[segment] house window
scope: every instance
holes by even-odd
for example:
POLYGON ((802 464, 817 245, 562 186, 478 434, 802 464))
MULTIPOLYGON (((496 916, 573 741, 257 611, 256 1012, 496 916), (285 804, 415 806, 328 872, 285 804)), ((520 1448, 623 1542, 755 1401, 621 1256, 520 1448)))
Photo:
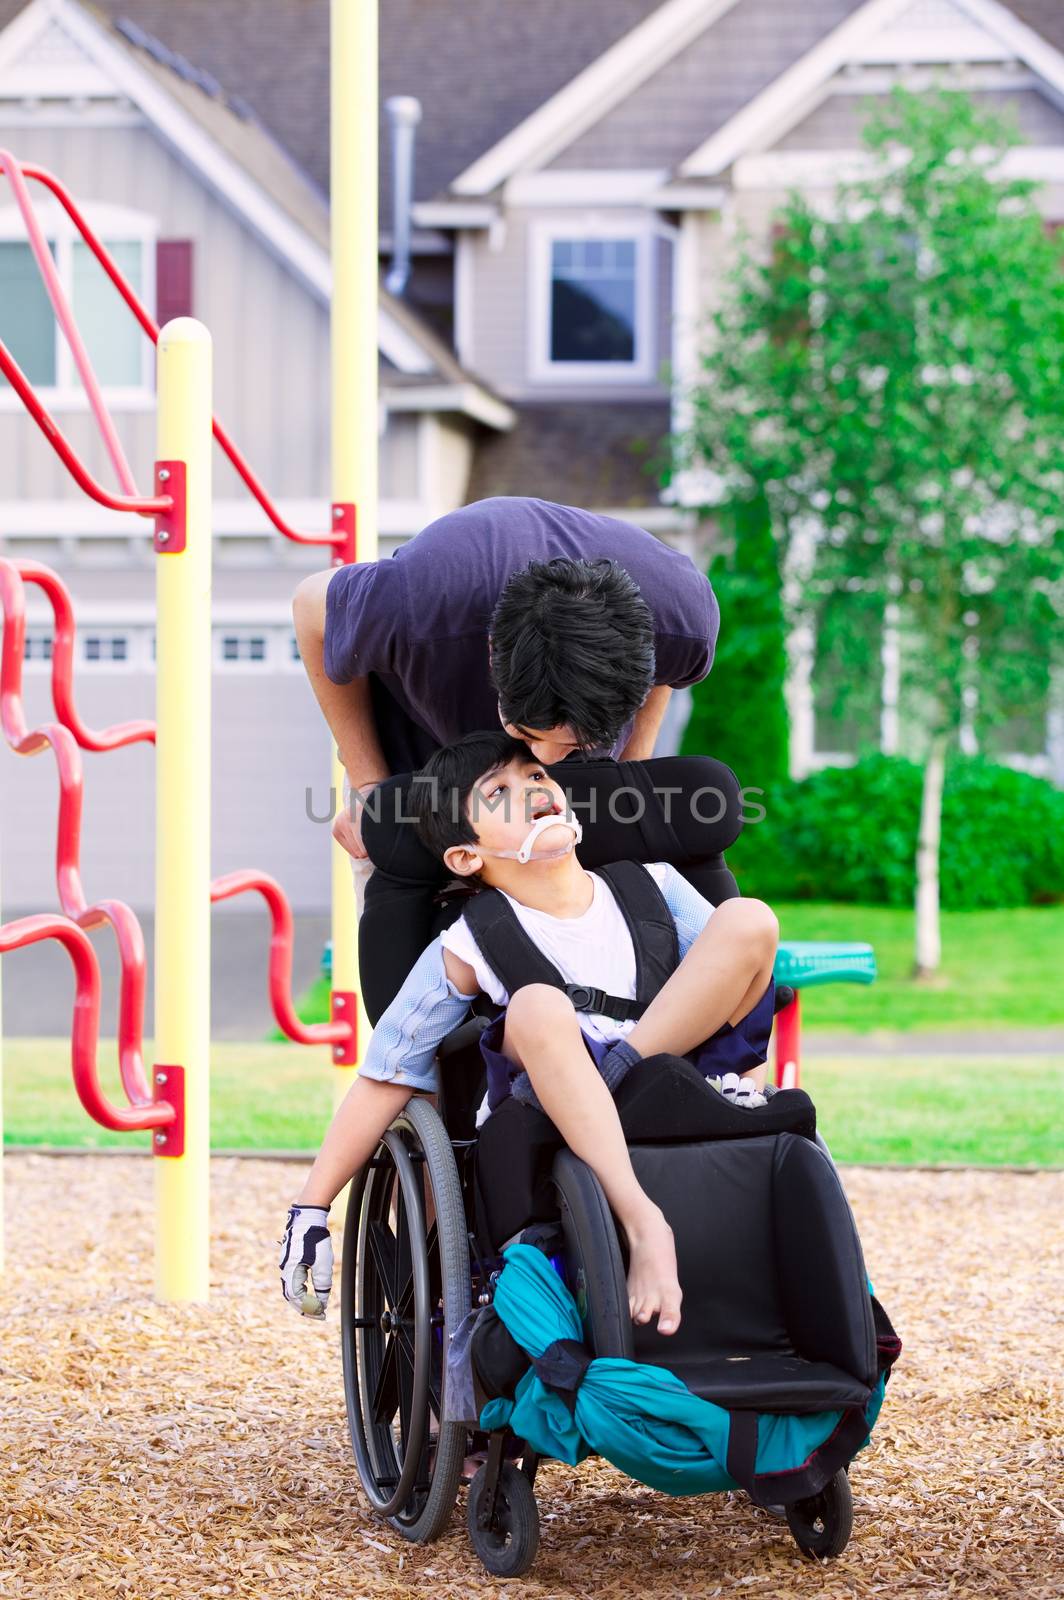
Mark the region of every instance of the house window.
MULTIPOLYGON (((153 352, 150 343, 93 254, 66 216, 44 206, 37 210, 59 277, 95 374, 110 407, 138 409, 153 404, 153 352)), ((51 409, 83 409, 87 403, 80 375, 52 307, 16 208, 0 209, 0 335, 25 374, 51 409)), ((89 207, 89 220, 135 293, 150 304, 154 288, 154 220, 114 205, 89 207)), ((0 377, 0 406, 9 409, 21 405, 4 378, 0 377)))
POLYGON ((125 633, 87 633, 82 638, 82 654, 84 662, 92 664, 110 664, 127 663, 130 659, 130 636, 125 633))
MULTIPOLYGON (((75 240, 72 249, 72 309, 98 381, 103 389, 137 388, 142 382, 144 350, 147 344, 146 337, 94 255, 83 241, 75 240)), ((119 269, 138 294, 142 295, 142 246, 137 240, 107 241, 107 246, 119 269)), ((81 388, 80 377, 74 367, 71 380, 81 388)))
POLYGON ((636 239, 554 239, 551 248, 551 289, 550 362, 634 362, 636 351, 636 239))
POLYGON ((220 654, 222 663, 246 663, 257 664, 264 663, 267 658, 267 640, 264 634, 226 633, 221 636, 220 654))
POLYGON ((532 228, 532 265, 530 374, 536 380, 564 383, 652 380, 652 350, 654 234, 643 225, 620 223, 583 234, 566 223, 542 223, 532 228))
MULTIPOLYGON (((28 380, 36 386, 53 387, 56 380, 56 331, 52 309, 29 244, 4 239, 0 244, 0 336, 28 380)), ((9 389, 6 378, 0 377, 0 384, 9 389)))
POLYGON ((50 663, 52 658, 53 642, 52 636, 48 634, 27 632, 24 641, 24 661, 28 663, 50 663))

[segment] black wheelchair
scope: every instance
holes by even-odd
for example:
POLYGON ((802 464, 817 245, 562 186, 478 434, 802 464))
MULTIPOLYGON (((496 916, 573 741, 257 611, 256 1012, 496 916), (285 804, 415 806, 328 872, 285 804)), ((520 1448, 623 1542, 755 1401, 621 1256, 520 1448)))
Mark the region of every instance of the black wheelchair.
MULTIPOLYGON (((567 1150, 548 1117, 510 1098, 475 1127, 485 1081, 478 1036, 491 1018, 474 1014, 441 1045, 439 1106, 414 1096, 351 1187, 343 1240, 341 1318, 344 1379, 351 1440, 362 1485, 374 1511, 410 1541, 432 1541, 449 1525, 468 1458, 481 1461, 469 1485, 467 1519, 472 1542, 488 1571, 502 1577, 526 1572, 539 1546, 535 1451, 503 1429, 485 1435, 475 1423, 488 1399, 511 1394, 531 1362, 490 1309, 503 1246, 519 1236, 551 1256, 577 1303, 588 1352, 666 1367, 695 1394, 739 1416, 767 1412, 860 1414, 883 1368, 859 1239, 837 1172, 816 1132, 815 1109, 803 1090, 781 1090, 758 1110, 732 1107, 683 1058, 657 1057, 633 1068, 615 1097, 638 1179, 674 1228, 685 1305, 681 1328, 668 1339, 628 1317, 625 1244, 594 1173, 567 1150), (470 1351, 476 1405, 473 1418, 449 1405, 449 1349, 473 1308, 481 1308, 470 1351)), ((740 794, 731 770, 705 757, 630 763, 567 763, 553 770, 583 819, 594 805, 608 811, 609 826, 586 826, 580 860, 589 868, 619 858, 670 860, 714 903, 739 892, 722 856, 741 828, 740 794), (700 794, 694 810, 674 798, 700 794)), ((461 901, 439 899, 440 867, 384 806, 363 832, 385 891, 367 904, 360 931, 364 952, 372 949, 376 1016, 407 975, 406 949, 387 980, 380 951, 403 946, 387 934, 398 907, 420 905, 422 945, 461 912, 461 901)), ((852 1501, 846 1469, 868 1430, 839 1428, 811 1467, 766 1479, 750 1492, 785 1519, 801 1551, 820 1557, 838 1555, 852 1532, 852 1501)), ((404 779, 388 786, 401 799, 404 779)))

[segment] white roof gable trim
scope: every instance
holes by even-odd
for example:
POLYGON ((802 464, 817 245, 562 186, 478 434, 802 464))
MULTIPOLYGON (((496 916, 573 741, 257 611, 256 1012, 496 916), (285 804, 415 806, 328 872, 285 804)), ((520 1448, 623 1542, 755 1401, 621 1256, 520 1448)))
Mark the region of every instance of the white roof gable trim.
POLYGON ((462 172, 450 185, 451 193, 465 197, 487 195, 519 171, 525 171, 545 165, 733 7, 738 0, 665 0, 664 4, 636 26, 462 172))
POLYGON ((45 20, 43 27, 40 12, 30 6, 15 17, 0 37, 0 69, 4 99, 75 97, 90 99, 116 99, 116 86, 99 66, 55 20, 45 20))
MULTIPOLYGON (((266 246, 286 264, 322 302, 330 302, 332 277, 329 256, 180 106, 73 0, 33 0, 0 35, 0 88, 18 93, 27 70, 44 71, 44 63, 34 69, 34 50, 45 36, 58 45, 57 31, 70 42, 68 68, 80 74, 84 93, 92 73, 95 95, 100 93, 100 76, 135 105, 182 162, 195 170, 202 181, 238 212, 266 246)), ((382 308, 379 317, 379 350, 403 373, 429 375, 435 364, 416 339, 382 308)), ((62 77, 53 81, 63 93, 62 77)))
MULTIPOLYGON (((716 178, 741 157, 762 151, 806 116, 825 95, 830 79, 846 65, 912 59, 914 37, 931 16, 926 0, 869 0, 750 102, 680 165, 682 177, 716 178)), ((952 33, 952 49, 945 53, 946 38, 936 38, 937 58, 956 61, 1017 60, 1031 68, 1055 94, 1064 97, 1064 56, 996 0, 950 0, 950 9, 958 25, 952 33)))

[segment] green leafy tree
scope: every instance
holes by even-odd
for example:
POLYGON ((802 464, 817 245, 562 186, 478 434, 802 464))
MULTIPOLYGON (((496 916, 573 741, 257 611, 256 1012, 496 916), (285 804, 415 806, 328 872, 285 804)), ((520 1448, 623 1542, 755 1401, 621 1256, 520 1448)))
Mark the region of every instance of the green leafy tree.
POLYGON ((761 495, 722 507, 718 515, 723 547, 710 564, 709 575, 720 605, 722 622, 712 674, 693 688, 691 713, 681 747, 683 753, 708 753, 728 763, 745 786, 765 788, 787 778, 789 731, 784 691, 786 674, 785 630, 777 552, 768 505, 761 495))
POLYGON ((944 757, 966 722, 980 734, 1044 696, 1047 666, 1060 656, 1064 599, 1064 285, 1059 241, 1048 232, 1033 200, 1034 185, 1003 174, 1001 157, 1019 139, 1009 124, 958 92, 911 93, 898 89, 864 131, 870 162, 859 178, 841 184, 823 214, 797 195, 779 213, 769 256, 745 249, 712 326, 690 403, 690 427, 676 442, 680 464, 709 470, 722 501, 756 493, 765 496, 799 611, 813 616, 827 594, 859 594, 851 626, 835 624, 846 680, 855 685, 879 677, 878 636, 867 627, 869 607, 897 617, 902 647, 903 701, 923 773, 916 869, 916 971, 923 975, 939 966, 938 872, 944 757))

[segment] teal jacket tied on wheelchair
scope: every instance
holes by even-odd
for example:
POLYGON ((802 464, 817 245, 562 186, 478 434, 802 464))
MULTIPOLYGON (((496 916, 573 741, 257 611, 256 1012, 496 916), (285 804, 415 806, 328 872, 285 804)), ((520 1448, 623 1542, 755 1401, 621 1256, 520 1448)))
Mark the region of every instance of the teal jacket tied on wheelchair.
POLYGON ((634 1479, 672 1495, 690 1495, 742 1487, 759 1500, 780 1495, 779 1476, 804 1468, 802 1493, 808 1493, 808 1466, 822 1453, 824 1483, 837 1471, 839 1452, 824 1449, 845 1432, 847 1459, 866 1442, 881 1406, 887 1377, 898 1346, 885 1335, 889 1326, 883 1318, 881 1371, 869 1401, 858 1416, 853 1408, 802 1415, 733 1412, 693 1394, 676 1375, 662 1367, 621 1359, 593 1359, 582 1343, 583 1331, 575 1300, 540 1250, 517 1242, 504 1252, 505 1266, 497 1282, 493 1308, 513 1338, 532 1357, 532 1365, 519 1382, 513 1399, 495 1398, 482 1409, 480 1425, 488 1431, 507 1427, 539 1453, 575 1465, 594 1451, 634 1479))

